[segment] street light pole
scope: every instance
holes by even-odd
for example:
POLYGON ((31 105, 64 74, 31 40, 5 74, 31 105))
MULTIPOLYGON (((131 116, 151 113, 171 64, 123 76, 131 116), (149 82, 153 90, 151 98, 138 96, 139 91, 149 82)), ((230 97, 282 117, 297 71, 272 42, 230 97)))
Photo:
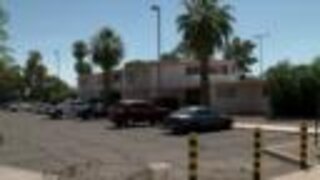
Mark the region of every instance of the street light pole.
POLYGON ((60 67, 61 62, 60 57, 60 53, 57 49, 56 51, 55 49, 54 54, 56 60, 57 66, 57 74, 58 78, 60 78, 61 66, 60 67))
POLYGON ((269 33, 264 33, 262 34, 258 34, 254 36, 259 42, 257 43, 259 43, 260 59, 260 73, 261 77, 263 75, 264 67, 264 58, 263 60, 264 56, 263 52, 264 40, 265 38, 269 37, 269 33))
POLYGON ((157 97, 159 97, 161 92, 161 65, 160 63, 161 59, 160 60, 161 52, 161 9, 159 5, 152 5, 151 8, 152 11, 156 12, 157 18, 157 56, 158 60, 157 67, 157 97))

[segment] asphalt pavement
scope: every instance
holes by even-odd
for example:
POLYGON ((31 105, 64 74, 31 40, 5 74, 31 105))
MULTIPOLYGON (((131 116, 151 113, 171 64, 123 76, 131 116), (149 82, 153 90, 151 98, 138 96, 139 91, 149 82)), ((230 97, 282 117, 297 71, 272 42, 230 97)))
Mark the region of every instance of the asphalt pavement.
MULTIPOLYGON (((143 126, 126 129, 114 129, 110 123, 106 120, 98 120, 87 122, 81 122, 75 119, 59 120, 56 121, 50 120, 44 116, 35 115, 30 113, 18 113, 0 112, 0 131, 4 136, 4 143, 0 148, 0 165, 10 167, 20 168, 40 172, 45 171, 56 172, 71 165, 79 165, 91 162, 90 171, 103 179, 119 180, 123 180, 135 175, 144 170, 149 163, 158 162, 166 162, 172 165, 172 176, 177 180, 187 179, 187 136, 175 136, 170 134, 164 129, 157 127, 145 127, 143 126)), ((200 155, 199 175, 201 180, 217 179, 218 180, 247 180, 251 178, 252 152, 252 130, 230 130, 226 131, 202 133, 199 137, 200 143, 199 149, 200 155)), ((265 156, 263 159, 263 175, 267 178, 275 177, 279 175, 283 175, 294 171, 297 167, 270 157, 265 156)), ((294 139, 291 135, 278 132, 269 132, 264 134, 264 145, 277 145, 294 139)))

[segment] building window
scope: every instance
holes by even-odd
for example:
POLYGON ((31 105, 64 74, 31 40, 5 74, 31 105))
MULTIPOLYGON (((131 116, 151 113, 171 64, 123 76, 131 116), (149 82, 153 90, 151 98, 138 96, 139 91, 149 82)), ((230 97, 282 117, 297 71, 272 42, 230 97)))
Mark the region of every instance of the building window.
MULTIPOLYGON (((220 67, 214 66, 210 66, 209 69, 209 74, 222 74, 226 75, 230 73, 229 72, 228 66, 224 66, 226 65, 222 66, 218 66, 220 67)), ((194 67, 186 67, 186 71, 185 71, 187 75, 199 75, 200 73, 200 68, 196 66, 192 66, 194 67)))
POLYGON ((200 71, 199 67, 194 66, 192 67, 186 67, 186 71, 185 71, 187 75, 197 75, 201 72, 200 71))
MULTIPOLYGON (((199 75, 200 73, 200 68, 198 67, 187 67, 186 70, 186 74, 189 75, 199 75)), ((218 73, 218 69, 215 67, 211 67, 213 66, 209 67, 209 74, 216 74, 218 73)))
POLYGON ((228 66, 224 66, 226 65, 222 66, 221 67, 221 74, 227 75, 228 73, 228 66))
POLYGON ((126 77, 126 82, 130 84, 134 84, 136 81, 136 76, 135 75, 132 71, 128 71, 126 74, 125 79, 126 77))
POLYGON ((121 73, 116 73, 114 74, 113 75, 113 80, 116 81, 120 81, 121 79, 121 73))

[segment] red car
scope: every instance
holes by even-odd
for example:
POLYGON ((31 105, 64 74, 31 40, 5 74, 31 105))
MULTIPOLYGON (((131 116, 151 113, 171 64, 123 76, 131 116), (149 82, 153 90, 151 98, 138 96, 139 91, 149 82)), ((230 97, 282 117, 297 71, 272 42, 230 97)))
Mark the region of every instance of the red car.
POLYGON ((161 107, 155 105, 150 102, 142 100, 123 100, 110 107, 109 112, 109 116, 110 120, 114 123, 116 127, 124 127, 137 124, 138 123, 148 123, 153 126, 160 122, 162 122, 170 112, 169 109, 161 107))

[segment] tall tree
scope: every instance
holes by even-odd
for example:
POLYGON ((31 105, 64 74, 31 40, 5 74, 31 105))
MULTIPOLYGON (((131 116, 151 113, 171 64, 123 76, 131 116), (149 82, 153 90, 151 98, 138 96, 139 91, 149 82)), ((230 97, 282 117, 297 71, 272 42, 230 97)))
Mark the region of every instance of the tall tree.
POLYGON ((23 83, 21 71, 21 69, 19 66, 15 65, 12 56, 10 56, 10 48, 8 48, 7 44, 6 44, 9 37, 7 29, 8 18, 8 14, 4 6, 4 2, 0 0, 0 103, 2 103, 6 101, 17 99, 21 95, 23 83))
POLYGON ((88 48, 85 42, 81 40, 77 40, 79 41, 74 42, 73 47, 73 55, 75 58, 75 59, 79 61, 83 61, 86 56, 87 56, 88 52, 88 48))
POLYGON ((227 41, 230 34, 231 34, 232 30, 231 21, 232 23, 233 18, 229 12, 231 7, 228 5, 221 5, 219 0, 185 0, 185 6, 186 12, 177 18, 178 29, 182 32, 183 36, 183 44, 185 44, 188 50, 192 53, 194 57, 200 61, 200 83, 201 99, 201 103, 205 105, 210 105, 210 97, 209 66, 208 66, 210 57, 214 55, 216 51, 223 48, 227 41))
POLYGON ((42 90, 45 83, 46 78, 47 74, 47 69, 42 63, 42 56, 40 52, 34 50, 29 52, 29 56, 26 62, 24 76, 25 76, 25 80, 27 96, 32 99, 38 99, 41 95, 42 90))
POLYGON ((319 59, 316 58, 312 64, 294 65, 291 64, 287 61, 281 62, 274 66, 269 68, 266 74, 266 84, 268 89, 268 93, 270 105, 273 115, 278 116, 283 116, 287 117, 291 116, 298 117, 314 117, 319 114, 320 84, 320 73, 319 59))
POLYGON ((110 86, 110 82, 111 72, 114 67, 119 64, 120 60, 122 59, 124 54, 124 50, 123 43, 120 37, 113 29, 106 27, 104 27, 93 37, 91 46, 92 54, 92 59, 95 64, 99 66, 103 70, 104 74, 104 96, 106 101, 110 101, 110 95, 112 90, 110 86))
POLYGON ((8 14, 5 9, 4 6, 3 1, 0 1, 0 55, 2 58, 11 59, 13 58, 8 54, 8 53, 10 49, 8 47, 6 43, 8 39, 9 35, 8 36, 7 26, 6 26, 8 22, 8 14))
POLYGON ((176 53, 172 52, 164 52, 166 53, 162 53, 160 57, 161 61, 178 61, 180 60, 180 56, 179 58, 176 53))
POLYGON ((172 51, 164 53, 161 55, 160 59, 164 61, 177 61, 189 59, 192 59, 192 55, 184 43, 179 43, 172 51))
POLYGON ((59 78, 55 76, 48 76, 46 79, 45 92, 44 90, 43 97, 42 97, 44 101, 51 102, 60 102, 68 97, 71 97, 74 92, 73 91, 69 86, 67 86, 69 85, 59 78))
POLYGON ((74 66, 76 73, 77 71, 78 76, 84 75, 88 75, 92 74, 92 70, 91 66, 88 62, 82 61, 84 62, 78 61, 75 64, 75 68, 74 66))
POLYGON ((20 67, 11 63, 9 63, 5 60, 0 58, 0 103, 6 102, 7 101, 19 99, 23 91, 23 81, 20 67))
POLYGON ((76 72, 77 72, 78 76, 90 74, 92 73, 92 70, 90 64, 87 62, 85 62, 85 59, 88 54, 89 51, 87 45, 84 41, 80 40, 74 42, 73 47, 73 51, 72 53, 74 57, 76 60, 76 62, 74 67, 76 72))
POLYGON ((242 40, 238 37, 235 37, 231 42, 226 48, 225 53, 225 59, 234 61, 241 72, 241 78, 245 78, 246 73, 250 72, 250 66, 257 62, 257 58, 253 56, 253 52, 256 46, 252 41, 248 40, 242 40))
POLYGON ((36 85, 35 80, 36 82, 36 78, 37 78, 35 74, 36 70, 39 65, 42 58, 40 52, 36 51, 30 51, 29 54, 29 56, 26 62, 24 76, 25 74, 25 79, 27 88, 31 91, 36 85))

